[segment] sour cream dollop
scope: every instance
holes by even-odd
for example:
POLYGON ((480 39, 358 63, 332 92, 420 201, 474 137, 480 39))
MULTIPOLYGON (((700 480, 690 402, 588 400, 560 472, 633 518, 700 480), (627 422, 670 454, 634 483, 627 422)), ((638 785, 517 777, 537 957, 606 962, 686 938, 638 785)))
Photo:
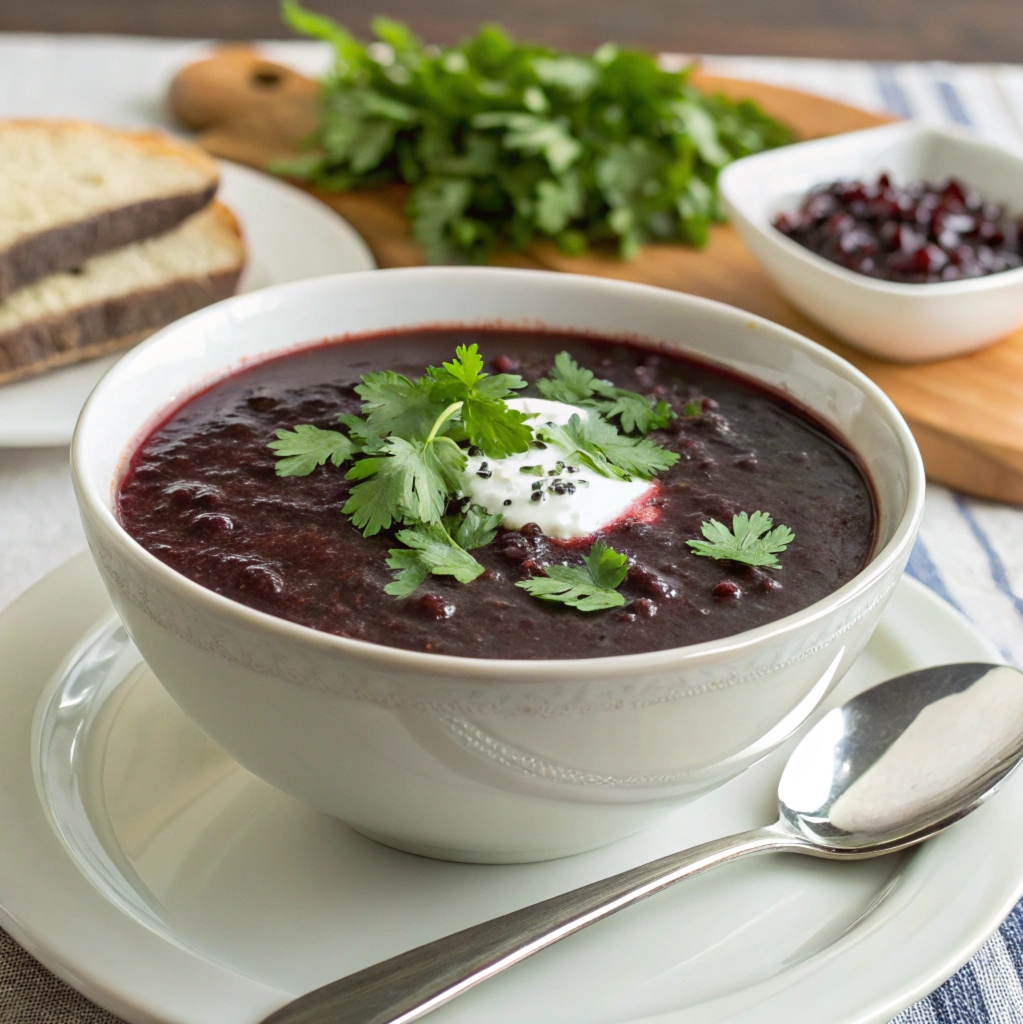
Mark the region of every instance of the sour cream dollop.
MULTIPOLYGON (((602 476, 583 466, 574 465, 555 447, 532 448, 500 460, 481 456, 469 456, 464 474, 463 493, 490 513, 503 515, 503 526, 514 530, 528 523, 536 523, 547 536, 562 539, 585 538, 610 525, 640 505, 656 491, 656 484, 643 480, 623 481, 602 476)), ((589 411, 569 404, 537 398, 507 399, 507 405, 532 417, 531 424, 536 427, 549 422, 564 426, 575 414, 584 419, 591 415, 589 411)))

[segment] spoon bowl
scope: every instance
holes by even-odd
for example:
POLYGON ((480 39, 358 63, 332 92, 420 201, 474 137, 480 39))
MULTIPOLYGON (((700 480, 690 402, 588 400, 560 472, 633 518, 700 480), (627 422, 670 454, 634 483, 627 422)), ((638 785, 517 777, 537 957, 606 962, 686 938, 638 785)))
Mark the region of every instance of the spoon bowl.
POLYGON ((821 849, 822 854, 871 856, 913 845, 953 824, 990 796, 1017 765, 1023 752, 1023 674, 1013 668, 980 663, 945 665, 906 674, 869 689, 824 716, 801 741, 786 763, 778 788, 781 823, 821 849))
POLYGON ((995 792, 1023 759, 1023 673, 1011 667, 980 663, 962 663, 916 671, 876 685, 821 718, 801 740, 787 762, 779 783, 779 822, 682 851, 431 942, 322 987, 275 1012, 263 1024, 409 1024, 472 987, 567 936, 680 881, 746 855, 773 852, 793 852, 845 861, 891 853, 928 839, 971 812, 995 792))

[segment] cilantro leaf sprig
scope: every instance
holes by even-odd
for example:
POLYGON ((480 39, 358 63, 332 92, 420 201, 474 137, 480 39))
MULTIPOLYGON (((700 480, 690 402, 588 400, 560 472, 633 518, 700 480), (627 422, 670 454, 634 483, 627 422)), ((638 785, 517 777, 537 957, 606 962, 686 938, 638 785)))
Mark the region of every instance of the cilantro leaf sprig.
POLYGON ((788 526, 780 525, 774 528, 772 516, 756 510, 751 516, 743 512, 733 517, 731 530, 719 521, 712 519, 702 524, 701 531, 705 540, 690 540, 686 543, 695 554, 719 560, 728 560, 761 567, 776 567, 780 565, 777 554, 784 552, 796 536, 788 526))
POLYGON ((628 573, 628 557, 615 551, 602 541, 596 541, 583 559, 583 566, 548 565, 543 571, 545 575, 517 582, 516 586, 525 590, 532 596, 545 601, 558 602, 586 613, 624 606, 626 602, 624 596, 617 590, 628 573))
POLYGON ((592 371, 579 365, 566 350, 554 356, 553 366, 546 377, 537 381, 537 387, 543 397, 550 400, 575 405, 581 405, 597 396, 609 399, 613 397, 615 388, 610 382, 599 379, 592 371))
MULTIPOLYGON (((629 437, 595 412, 572 416, 567 425, 530 425, 533 418, 506 404, 527 382, 517 374, 487 374, 476 344, 457 347, 455 357, 414 380, 392 371, 365 374, 355 389, 362 400, 360 413, 338 415, 336 431, 302 423, 292 430, 279 430, 268 446, 277 458, 276 471, 282 477, 308 475, 329 462, 337 468, 349 463, 345 477, 352 485, 342 511, 367 539, 391 528, 400 547, 389 548, 387 564, 396 574, 384 591, 396 597, 407 597, 431 575, 448 576, 468 584, 485 571, 470 552, 493 541, 502 517, 472 504, 453 515, 446 515, 454 499, 461 499, 470 446, 497 460, 524 451, 540 441, 561 450, 568 460, 609 477, 648 479, 680 458, 646 437, 629 437)), ((584 567, 552 566, 544 579, 520 583, 537 596, 589 611, 624 604, 617 590, 627 570, 627 559, 599 541, 584 559, 584 567)), ((592 378, 566 355, 561 364, 566 385, 577 380, 576 393, 597 391, 592 378)), ((641 402, 649 413, 653 409, 644 397, 625 392, 641 402)))
POLYGON ((358 481, 342 511, 352 516, 352 523, 369 537, 397 522, 428 524, 439 522, 450 496, 459 490, 467 456, 447 431, 456 415, 468 441, 494 459, 527 450, 533 435, 525 415, 508 407, 503 400, 527 384, 520 376, 505 374, 491 376, 483 371, 484 363, 476 344, 457 347, 455 360, 428 369, 425 376, 414 381, 390 371, 365 376, 357 391, 362 398, 366 429, 376 435, 388 430, 391 435, 377 448, 377 454, 359 461, 347 472, 346 479, 358 481))
POLYGON ((449 495, 458 490, 462 471, 467 461, 464 453, 450 438, 439 436, 420 441, 391 436, 384 442, 380 454, 357 461, 346 475, 346 479, 360 481, 354 486, 342 511, 352 517, 352 523, 368 537, 390 527, 394 522, 433 523, 439 521, 446 507, 449 495))
POLYGON ((395 538, 406 547, 390 549, 387 565, 395 571, 395 579, 384 587, 385 593, 398 598, 410 596, 430 575, 453 576, 459 583, 468 584, 484 572, 484 568, 468 551, 484 546, 494 538, 502 517, 489 514, 480 506, 471 506, 462 516, 446 517, 443 523, 422 524, 415 527, 398 531, 395 538))
POLYGON ((498 247, 522 248, 537 240, 551 240, 569 254, 609 241, 627 258, 650 240, 705 245, 711 224, 724 220, 716 185, 721 168, 736 158, 791 142, 792 132, 751 103, 706 95, 691 84, 689 70, 666 71, 652 54, 605 45, 589 56, 570 56, 536 45, 517 43, 496 26, 484 26, 475 37, 455 47, 427 46, 404 26, 383 17, 372 21, 375 42, 366 45, 332 20, 304 9, 296 0, 284 0, 283 18, 295 31, 326 41, 334 48, 335 64, 322 86, 319 123, 309 151, 272 169, 339 191, 398 182, 412 187, 408 206, 413 234, 431 262, 483 262, 498 247))
POLYGON ((277 440, 267 445, 278 458, 275 468, 277 475, 283 477, 308 475, 317 467, 329 461, 338 468, 354 454, 356 446, 348 437, 337 431, 322 429, 310 424, 299 424, 291 431, 282 429, 276 432, 277 440))
POLYGON ((348 416, 343 421, 366 436, 383 438, 390 435, 419 440, 431 440, 448 428, 448 421, 457 415, 469 441, 495 459, 526 450, 532 435, 525 415, 507 407, 503 402, 527 385, 519 375, 507 374, 490 375, 483 371, 484 362, 475 344, 457 346, 455 358, 439 367, 429 367, 425 375, 414 381, 391 370, 365 374, 355 390, 363 400, 361 411, 364 423, 359 428, 348 416))
POLYGON ((382 438, 393 435, 410 439, 425 440, 445 404, 437 396, 429 378, 421 378, 413 381, 401 374, 388 370, 364 375, 354 391, 363 399, 360 426, 356 426, 351 416, 343 420, 351 429, 362 432, 364 436, 382 438))
POLYGON ((451 414, 458 412, 470 443, 492 458, 502 458, 527 450, 532 437, 532 430, 527 424, 529 416, 506 407, 504 400, 526 386, 526 381, 518 375, 506 374, 489 375, 483 371, 484 362, 478 351, 478 345, 457 347, 455 360, 443 364, 441 368, 429 368, 428 372, 437 399, 450 403, 451 414))
POLYGON ((353 524, 368 538, 399 523, 410 525, 439 523, 450 497, 458 493, 467 456, 458 442, 466 440, 489 456, 499 458, 527 450, 533 435, 526 415, 507 406, 505 400, 527 384, 520 376, 508 374, 487 375, 477 344, 457 347, 455 358, 413 380, 390 370, 364 375, 355 390, 362 399, 361 415, 344 414, 337 419, 349 435, 303 423, 291 431, 281 430, 269 447, 279 458, 276 469, 278 476, 305 476, 329 460, 336 467, 360 454, 345 476, 355 484, 342 511, 351 516, 353 524))
POLYGON ((623 435, 610 423, 596 416, 583 418, 575 413, 565 426, 547 423, 537 428, 537 435, 542 441, 555 446, 565 453, 565 461, 583 465, 604 476, 626 480, 636 477, 649 481, 657 473, 672 467, 681 456, 658 445, 648 438, 634 438, 623 435))
POLYGON ((596 377, 592 371, 579 365, 566 350, 555 356, 553 367, 546 378, 537 381, 537 387, 543 397, 549 399, 596 410, 609 419, 618 418, 625 433, 647 434, 652 430, 665 428, 676 415, 667 402, 662 400, 652 402, 641 394, 617 387, 610 382, 596 377))
POLYGON ((624 389, 614 388, 615 394, 610 402, 596 402, 593 406, 609 419, 617 417, 626 433, 639 433, 645 435, 651 431, 665 428, 676 415, 667 401, 661 400, 652 403, 641 395, 624 389))
POLYGON ((493 541, 503 517, 488 513, 486 509, 477 505, 470 505, 462 515, 445 519, 445 525, 454 542, 467 551, 486 546, 493 541))

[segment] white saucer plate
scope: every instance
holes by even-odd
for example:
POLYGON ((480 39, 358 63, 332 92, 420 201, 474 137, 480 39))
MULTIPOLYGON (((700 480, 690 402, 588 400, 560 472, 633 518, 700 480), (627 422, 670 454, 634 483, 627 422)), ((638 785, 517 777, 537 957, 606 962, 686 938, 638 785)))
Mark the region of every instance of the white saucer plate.
MULTIPOLYGON (((486 866, 431 861, 378 846, 334 820, 311 811, 246 773, 210 742, 171 702, 122 632, 87 554, 67 562, 0 615, 0 923, 58 975, 132 1024, 251 1024, 304 991, 433 938, 688 845, 773 820, 775 785, 790 744, 728 784, 640 834, 589 854, 541 864, 486 866)), ((880 1024, 934 988, 967 959, 1007 914, 1023 890, 1023 776, 1016 776, 996 799, 944 834, 909 854, 842 865, 782 854, 757 858, 696 878, 565 941, 435 1012, 430 1024, 880 1024)), ((903 579, 865 652, 828 703, 830 707, 884 677, 946 661, 999 660, 965 620, 916 582, 903 579)))
MULTIPOLYGON (((334 211, 305 193, 273 177, 235 164, 221 162, 221 184, 217 197, 232 209, 239 221, 249 250, 249 260, 238 289, 245 292, 271 285, 337 273, 375 269, 375 260, 360 235, 334 211)), ((99 379, 121 356, 117 353, 0 387, 0 448, 69 445, 81 407, 99 379)))

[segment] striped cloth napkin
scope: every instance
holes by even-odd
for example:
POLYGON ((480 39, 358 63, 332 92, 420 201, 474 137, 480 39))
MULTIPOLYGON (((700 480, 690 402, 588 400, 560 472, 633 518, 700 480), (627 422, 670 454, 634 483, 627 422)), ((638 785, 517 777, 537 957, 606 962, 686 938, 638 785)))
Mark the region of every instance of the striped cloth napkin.
MULTIPOLYGON (((0 116, 57 116, 89 118, 127 126, 159 125, 166 117, 160 101, 171 74, 206 50, 201 42, 111 38, 0 35, 0 116)), ((998 143, 1023 150, 1023 66, 931 63, 899 64, 768 58, 705 57, 707 71, 798 88, 857 105, 940 124, 957 124, 998 143)), ((930 485, 921 537, 910 561, 909 572, 957 608, 998 645, 1008 663, 1023 664, 1023 510, 966 498, 930 485)), ((84 545, 70 488, 64 452, 0 452, 0 606, 84 545), (38 522, 38 508, 48 509, 47 522, 38 522)), ((901 1013, 892 1024, 1023 1024, 1023 902, 973 959, 935 993, 901 1013)), ((116 1024, 116 1019, 67 988, 0 932, 0 1024, 116 1024)), ((315 75, 325 68, 329 55, 316 43, 275 43, 267 46, 268 56, 315 75)))

